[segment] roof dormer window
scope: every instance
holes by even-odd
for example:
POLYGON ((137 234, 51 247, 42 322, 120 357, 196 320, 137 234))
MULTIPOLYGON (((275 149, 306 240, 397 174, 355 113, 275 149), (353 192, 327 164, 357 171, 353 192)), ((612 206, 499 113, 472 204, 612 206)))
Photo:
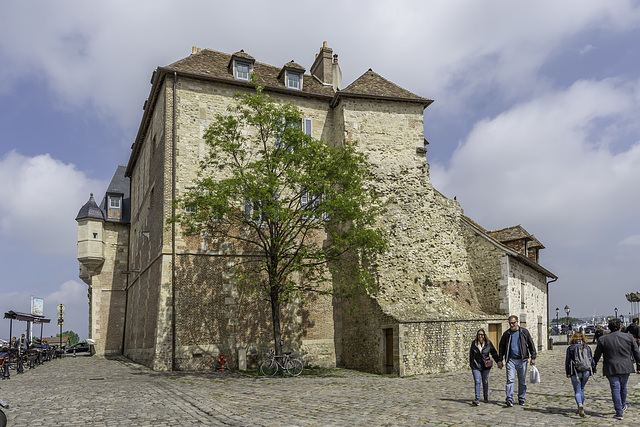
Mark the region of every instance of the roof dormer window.
POLYGON ((286 75, 286 87, 291 89, 300 90, 301 90, 302 86, 302 73, 299 73, 291 70, 287 70, 286 75))
POLYGON ((228 65, 228 68, 234 79, 244 81, 249 81, 255 60, 252 56, 244 52, 244 50, 240 50, 232 55, 228 65))
POLYGON ((286 88, 296 90, 303 90, 303 75, 305 71, 304 67, 303 67, 293 61, 293 60, 288 63, 284 65, 280 72, 278 76, 278 80, 283 83, 286 88))
POLYGON ((234 77, 239 80, 248 81, 251 71, 251 63, 247 61, 243 61, 236 58, 234 69, 234 77))
POLYGON ((108 202, 107 219, 122 219, 122 195, 111 195, 111 194, 107 196, 108 202))

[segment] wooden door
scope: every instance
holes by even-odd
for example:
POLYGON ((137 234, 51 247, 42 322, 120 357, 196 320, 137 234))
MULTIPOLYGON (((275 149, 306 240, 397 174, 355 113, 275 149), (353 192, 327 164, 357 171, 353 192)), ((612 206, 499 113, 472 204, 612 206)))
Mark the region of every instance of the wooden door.
POLYGON ((489 324, 488 327, 488 333, 489 339, 494 345, 494 347, 498 348, 500 337, 501 339, 501 325, 499 324, 489 324))

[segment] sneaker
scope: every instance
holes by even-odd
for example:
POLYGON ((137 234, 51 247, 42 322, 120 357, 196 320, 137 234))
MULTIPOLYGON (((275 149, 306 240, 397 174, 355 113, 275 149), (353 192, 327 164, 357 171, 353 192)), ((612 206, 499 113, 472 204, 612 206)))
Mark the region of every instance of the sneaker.
POLYGON ((628 405, 624 404, 623 409, 623 413, 626 412, 627 408, 627 406, 628 405))
POLYGON ((617 414, 612 417, 618 420, 623 420, 623 415, 620 414, 620 415, 617 414))
POLYGON ((488 403, 489 401, 487 396, 485 396, 484 399, 484 403, 488 403))
POLYGON ((473 401, 473 406, 478 406, 479 404, 479 399, 478 401, 477 399, 473 401))
POLYGON ((579 416, 581 417, 585 417, 585 414, 583 405, 580 405, 578 411, 579 416))
POLYGON ((506 406, 509 407, 513 407, 513 401, 510 400, 506 400, 506 406))
POLYGON ((525 405, 525 401, 523 400, 519 400, 518 403, 520 406, 524 406, 525 405))

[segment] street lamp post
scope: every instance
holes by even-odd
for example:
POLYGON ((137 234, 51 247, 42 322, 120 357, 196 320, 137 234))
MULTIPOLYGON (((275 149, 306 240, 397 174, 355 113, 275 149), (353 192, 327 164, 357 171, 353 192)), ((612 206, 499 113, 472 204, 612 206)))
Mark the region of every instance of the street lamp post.
POLYGON ((559 333, 559 308, 557 308, 555 309, 556 313, 556 327, 558 330, 559 333))
POLYGON ((615 318, 618 318, 618 308, 614 308, 615 314, 615 318))

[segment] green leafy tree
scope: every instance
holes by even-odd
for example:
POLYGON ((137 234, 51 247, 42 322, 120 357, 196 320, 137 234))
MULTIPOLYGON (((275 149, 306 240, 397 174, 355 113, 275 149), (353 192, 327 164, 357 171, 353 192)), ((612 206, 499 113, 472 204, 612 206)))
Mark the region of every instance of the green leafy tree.
POLYGON ((68 337, 69 339, 69 345, 73 345, 79 341, 79 335, 72 331, 65 331, 61 333, 63 334, 56 334, 56 337, 62 336, 63 337, 68 337))
POLYGON ((350 143, 333 147, 308 135, 303 131, 300 111, 292 104, 278 104, 257 85, 255 93, 235 95, 236 103, 228 108, 227 113, 218 115, 204 136, 209 152, 201 162, 197 182, 174 202, 179 214, 169 221, 181 224, 186 235, 200 235, 219 242, 231 242, 254 257, 245 257, 236 268, 235 275, 238 285, 262 296, 270 303, 275 349, 281 354, 281 306, 289 302, 302 301, 311 292, 350 297, 375 289, 370 267, 374 256, 386 249, 386 236, 373 225, 383 208, 368 183, 370 170, 366 156, 356 150, 356 144, 350 143))

